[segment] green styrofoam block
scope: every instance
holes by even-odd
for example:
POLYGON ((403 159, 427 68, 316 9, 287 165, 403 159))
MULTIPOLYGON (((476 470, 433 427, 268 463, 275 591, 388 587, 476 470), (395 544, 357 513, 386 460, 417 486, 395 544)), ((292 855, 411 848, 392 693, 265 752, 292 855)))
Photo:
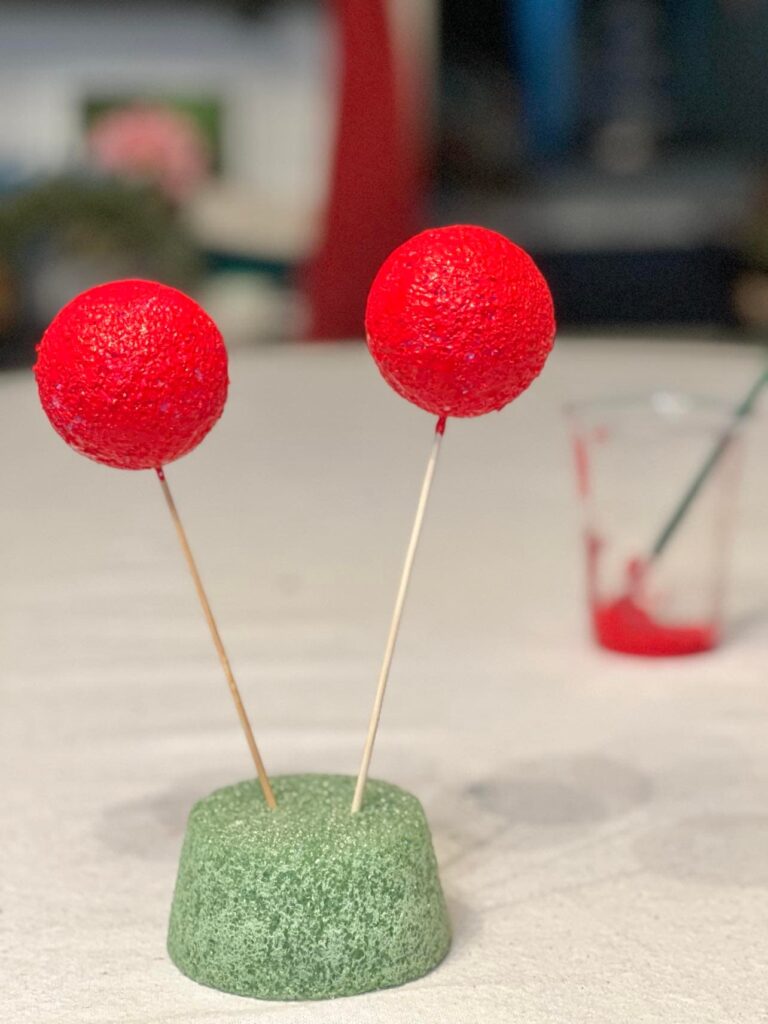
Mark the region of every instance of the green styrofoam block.
POLYGON ((396 786, 374 780, 368 781, 363 809, 356 815, 349 813, 355 780, 348 776, 298 775, 273 778, 278 809, 269 811, 255 779, 219 790, 194 805, 189 818, 170 919, 168 950, 177 968, 197 982, 232 993, 272 1000, 320 999, 361 993, 421 978, 444 958, 450 945, 450 927, 427 822, 418 799, 396 786))

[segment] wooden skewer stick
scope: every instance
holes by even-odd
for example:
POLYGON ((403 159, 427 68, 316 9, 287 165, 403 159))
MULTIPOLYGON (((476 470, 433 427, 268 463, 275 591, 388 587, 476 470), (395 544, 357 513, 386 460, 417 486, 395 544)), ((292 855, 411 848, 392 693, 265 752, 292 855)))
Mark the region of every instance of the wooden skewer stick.
POLYGON ((351 808, 353 814, 360 811, 379 722, 392 660, 397 640, 402 615, 428 500, 433 480, 442 438, 445 430, 446 420, 444 415, 438 419, 432 448, 421 489, 414 521, 402 571, 385 649, 367 735, 351 808))
POLYGON ((157 475, 188 567, 220 662, 255 766, 258 778, 266 803, 271 810, 276 809, 276 800, 262 759, 225 649, 193 555, 163 469, 157 468, 157 475))

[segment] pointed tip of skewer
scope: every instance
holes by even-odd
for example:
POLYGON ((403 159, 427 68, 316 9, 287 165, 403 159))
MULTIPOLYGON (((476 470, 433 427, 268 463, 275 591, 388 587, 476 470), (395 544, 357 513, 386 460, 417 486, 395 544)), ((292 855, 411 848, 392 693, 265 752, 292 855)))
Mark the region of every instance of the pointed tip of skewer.
POLYGON ((257 773, 257 777, 260 784, 263 796, 267 805, 268 809, 272 811, 277 809, 277 804, 271 784, 266 774, 257 773))

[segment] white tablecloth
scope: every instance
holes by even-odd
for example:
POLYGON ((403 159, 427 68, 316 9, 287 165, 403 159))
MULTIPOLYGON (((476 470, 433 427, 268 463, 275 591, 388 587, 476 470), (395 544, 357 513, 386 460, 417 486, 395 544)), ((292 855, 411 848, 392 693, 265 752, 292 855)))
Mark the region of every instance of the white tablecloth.
MULTIPOLYGON (((166 922, 186 815, 197 796, 250 774, 249 760, 154 476, 106 470, 68 451, 44 420, 28 373, 1 379, 0 632, 2 799, 0 803, 0 1019, 9 1024, 206 1024, 265 1022, 356 1024, 529 1024, 759 1023, 768 1015, 768 437, 765 413, 754 421, 740 506, 728 642, 715 654, 652 663, 598 651, 585 632, 578 530, 561 400, 658 384, 739 397, 760 365, 755 349, 692 343, 561 341, 541 381, 503 414, 449 424, 374 758, 373 773, 417 792, 427 808, 455 929, 453 952, 435 973, 407 987, 328 1004, 262 1004, 199 987, 179 974, 164 953, 166 922)), ((270 771, 356 771, 397 577, 431 438, 432 421, 384 387, 362 345, 270 348, 233 357, 231 398, 223 420, 197 452, 170 468, 168 475, 199 560, 270 771)))

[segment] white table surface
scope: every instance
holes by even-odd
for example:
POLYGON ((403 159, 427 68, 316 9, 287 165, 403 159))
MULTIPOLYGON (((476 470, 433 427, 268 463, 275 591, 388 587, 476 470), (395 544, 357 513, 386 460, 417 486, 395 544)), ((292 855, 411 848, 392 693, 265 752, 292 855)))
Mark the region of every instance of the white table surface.
MULTIPOLYGON (((259 1003, 199 987, 179 974, 164 953, 166 922, 186 815, 196 797, 250 774, 246 750, 153 474, 109 471, 68 451, 40 413, 29 373, 1 378, 0 770, 0 1020, 13 1024, 228 1024, 243 1022, 421 1024, 766 1022, 768 1008, 768 415, 754 422, 741 499, 728 643, 711 655, 652 663, 601 652, 587 640, 569 454, 559 408, 564 398, 659 384, 739 396, 759 366, 758 351, 729 344, 561 341, 541 381, 503 414, 449 424, 374 759, 373 773, 416 791, 427 808, 455 929, 453 952, 431 976, 399 989, 325 1004, 259 1003)), ((433 423, 382 385, 362 345, 271 348, 233 356, 231 397, 224 419, 198 451, 168 471, 271 771, 356 771, 396 581, 433 423)))

